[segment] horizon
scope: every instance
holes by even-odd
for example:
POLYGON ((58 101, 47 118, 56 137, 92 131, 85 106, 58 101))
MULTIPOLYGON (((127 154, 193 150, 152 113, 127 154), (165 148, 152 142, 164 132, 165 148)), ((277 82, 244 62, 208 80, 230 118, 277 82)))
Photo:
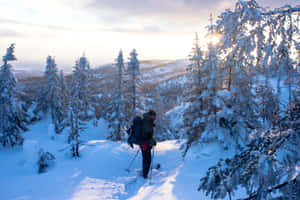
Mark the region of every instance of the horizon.
MULTIPOLYGON (((107 64, 114 63, 120 49, 123 50, 124 59, 126 63, 132 48, 137 50, 139 60, 170 60, 187 59, 192 48, 195 32, 199 32, 200 43, 203 43, 206 27, 209 23, 209 16, 212 12, 214 22, 218 15, 226 9, 234 6, 236 0, 214 0, 209 2, 193 0, 166 0, 162 2, 155 0, 148 1, 120 0, 111 1, 107 0, 56 0, 50 1, 26 0, 17 0, 13 2, 6 0, 0 2, 0 11, 2 15, 0 19, 0 49, 2 56, 11 43, 15 43, 17 61, 13 63, 14 69, 39 69, 44 70, 45 62, 48 55, 54 56, 59 69, 71 70, 78 58, 84 53, 88 59, 92 68, 107 64)), ((263 7, 277 8, 288 4, 295 6, 297 0, 277 0, 273 1, 259 0, 258 3, 263 7)))

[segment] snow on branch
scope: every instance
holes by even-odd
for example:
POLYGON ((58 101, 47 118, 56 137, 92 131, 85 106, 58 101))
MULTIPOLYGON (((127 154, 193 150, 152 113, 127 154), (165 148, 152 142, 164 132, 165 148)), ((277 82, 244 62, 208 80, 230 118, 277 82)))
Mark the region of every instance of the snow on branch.
POLYGON ((276 10, 263 13, 261 14, 264 15, 274 15, 278 14, 291 13, 299 12, 300 14, 300 6, 292 7, 288 6, 291 8, 285 9, 280 9, 276 10))

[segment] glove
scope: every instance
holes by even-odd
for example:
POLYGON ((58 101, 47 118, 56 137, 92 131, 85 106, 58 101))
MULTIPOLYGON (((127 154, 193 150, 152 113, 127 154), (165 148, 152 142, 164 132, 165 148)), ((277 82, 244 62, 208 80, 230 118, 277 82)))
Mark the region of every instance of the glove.
POLYGON ((157 144, 156 140, 153 138, 154 144, 152 145, 156 146, 157 144))
POLYGON ((130 136, 127 141, 128 145, 132 148, 134 148, 133 143, 131 136, 130 136))
POLYGON ((155 139, 153 137, 150 141, 150 145, 152 146, 156 146, 157 143, 155 139))
POLYGON ((130 141, 129 144, 132 149, 134 148, 132 141, 130 141))

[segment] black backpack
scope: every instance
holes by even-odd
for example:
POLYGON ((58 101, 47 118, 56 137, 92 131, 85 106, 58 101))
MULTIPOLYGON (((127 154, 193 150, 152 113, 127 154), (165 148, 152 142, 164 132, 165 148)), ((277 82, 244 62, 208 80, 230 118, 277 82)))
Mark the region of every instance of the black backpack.
POLYGON ((136 116, 133 120, 133 124, 131 126, 127 131, 127 132, 129 136, 128 141, 127 141, 130 146, 133 147, 133 144, 141 145, 142 141, 142 130, 143 120, 140 116, 136 116))

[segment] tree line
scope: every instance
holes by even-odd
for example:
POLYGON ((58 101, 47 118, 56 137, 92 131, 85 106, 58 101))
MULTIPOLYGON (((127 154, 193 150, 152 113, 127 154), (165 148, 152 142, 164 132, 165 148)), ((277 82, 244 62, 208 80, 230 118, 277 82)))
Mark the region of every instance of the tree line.
MULTIPOLYGON (((97 102, 90 90, 91 84, 90 79, 94 78, 90 71, 90 65, 85 55, 79 58, 75 63, 70 84, 67 84, 62 70, 58 74, 58 69, 54 57, 48 56, 46 60, 46 65, 44 74, 44 78, 39 88, 37 96, 35 98, 35 102, 31 107, 34 117, 29 116, 27 108, 26 110, 24 104, 18 97, 18 93, 22 92, 16 90, 16 80, 11 70, 12 66, 8 62, 16 60, 14 53, 15 43, 8 48, 3 60, 4 64, 1 66, 0 77, 0 119, 0 144, 3 146, 10 146, 19 145, 23 143, 22 131, 26 131, 28 124, 33 121, 40 120, 50 115, 52 124, 54 125, 54 130, 58 135, 68 126, 70 130, 68 142, 72 144, 72 148, 73 156, 80 156, 78 151, 80 140, 80 134, 85 128, 85 122, 95 117, 95 107, 91 106, 97 102)), ((137 58, 136 50, 131 51, 126 70, 125 67, 122 50, 121 49, 114 65, 117 73, 113 77, 115 84, 112 92, 111 100, 105 110, 106 113, 105 118, 109 122, 110 130, 110 139, 115 140, 119 140, 124 139, 126 127, 129 123, 127 119, 131 119, 137 113, 139 108, 138 103, 139 98, 138 91, 140 80, 139 62, 137 58)))

